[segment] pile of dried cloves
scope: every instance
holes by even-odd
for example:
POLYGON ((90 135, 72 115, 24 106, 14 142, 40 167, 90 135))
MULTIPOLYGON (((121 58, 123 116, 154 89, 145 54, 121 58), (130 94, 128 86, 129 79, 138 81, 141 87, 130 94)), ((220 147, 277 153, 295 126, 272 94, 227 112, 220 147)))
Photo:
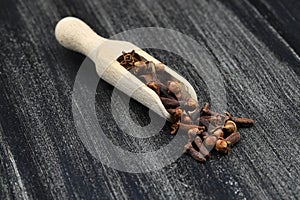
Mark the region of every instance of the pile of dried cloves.
POLYGON ((214 112, 209 109, 209 104, 207 103, 202 107, 198 105, 198 102, 184 94, 183 85, 179 81, 174 79, 164 71, 165 65, 161 63, 156 64, 151 61, 148 61, 134 51, 126 53, 124 52, 117 60, 120 64, 142 81, 158 95, 167 111, 173 116, 176 122, 172 124, 172 129, 171 134, 174 134, 178 131, 179 127, 187 132, 188 138, 188 142, 184 147, 184 153, 188 154, 196 160, 202 162, 206 161, 210 156, 210 152, 213 148, 218 152, 226 154, 230 151, 230 147, 240 140, 240 133, 236 131, 239 128, 250 127, 255 123, 252 119, 232 117, 227 111, 223 114, 214 112))

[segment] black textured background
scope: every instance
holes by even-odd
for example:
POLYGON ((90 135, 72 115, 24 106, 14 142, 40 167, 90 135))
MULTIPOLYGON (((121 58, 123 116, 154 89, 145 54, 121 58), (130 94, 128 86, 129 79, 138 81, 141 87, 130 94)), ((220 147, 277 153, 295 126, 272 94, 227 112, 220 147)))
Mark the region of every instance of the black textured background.
MULTIPOLYGON (((66 1, 34 0, 30 1, 18 0, 14 1, 2 0, 0 7, 1 54, 0 81, 0 162, 0 199, 122 199, 131 198, 160 199, 188 198, 203 199, 297 199, 300 195, 299 167, 300 76, 300 25, 300 1, 246 0, 237 0, 223 1, 219 0, 171 1, 143 0, 121 1, 98 0, 86 1, 70 0, 66 1), (172 164, 158 171, 141 174, 133 174, 117 171, 107 167, 91 156, 82 143, 76 131, 71 109, 71 96, 76 74, 85 56, 66 50, 57 43, 54 36, 54 28, 59 19, 68 15, 76 16, 87 22, 96 32, 105 37, 130 29, 150 26, 174 29, 192 37, 204 47, 209 58, 217 67, 222 74, 227 92, 228 111, 237 116, 254 118, 257 123, 253 128, 241 130, 242 139, 227 156, 213 155, 211 160, 204 164, 197 163, 189 157, 184 155, 172 164)), ((123 134, 118 129, 110 113, 110 96, 113 88, 102 80, 98 86, 96 97, 99 122, 107 134, 123 134)), ((182 61, 179 57, 163 52, 149 51, 185 76, 196 88, 202 102, 207 100, 201 91, 201 80, 194 76, 192 68, 178 66, 182 61)), ((168 130, 164 130, 157 141, 126 143, 124 148, 139 149, 141 144, 149 148, 157 148, 168 141, 168 130)), ((141 124, 150 119, 140 113, 147 110, 133 100, 131 116, 141 124)), ((122 137, 111 137, 117 144, 122 137)))

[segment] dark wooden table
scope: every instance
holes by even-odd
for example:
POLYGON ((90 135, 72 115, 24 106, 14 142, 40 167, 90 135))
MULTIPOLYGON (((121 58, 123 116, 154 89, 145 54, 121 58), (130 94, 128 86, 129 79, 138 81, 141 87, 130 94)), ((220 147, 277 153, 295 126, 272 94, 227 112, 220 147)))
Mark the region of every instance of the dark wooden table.
MULTIPOLYGON (((102 0, 82 1, 2 0, 0 8, 1 51, 0 84, 0 104, 1 108, 0 123, 0 199, 125 199, 129 198, 162 199, 188 198, 203 199, 297 199, 300 195, 299 136, 300 112, 300 59, 300 24, 300 1, 244 0, 220 1, 216 0, 174 1, 116 1, 102 0), (203 165, 184 155, 171 164, 159 170, 145 173, 129 173, 116 170, 103 164, 92 156, 82 142, 77 133, 72 113, 72 92, 77 72, 85 57, 65 49, 56 42, 54 35, 54 27, 61 18, 69 15, 79 17, 88 23, 96 32, 105 37, 109 37, 123 31, 141 27, 161 27, 175 30, 187 35, 196 40, 205 50, 199 59, 208 60, 219 70, 225 83, 227 110, 237 116, 255 118, 256 124, 253 128, 241 130, 242 139, 226 157, 214 153, 211 159, 203 165)), ((115 143, 133 151, 155 149, 169 141, 168 130, 163 131, 159 137, 150 141, 146 139, 126 140, 111 115, 110 98, 114 87, 100 80, 96 95, 96 107, 99 123, 104 131, 115 143)), ((150 49, 149 52, 161 59, 188 79, 197 90, 201 104, 208 100, 205 95, 205 82, 193 73, 193 66, 178 56, 164 51, 150 49)), ((147 119, 147 109, 132 100, 130 110, 132 118, 138 123, 144 123, 147 119)))

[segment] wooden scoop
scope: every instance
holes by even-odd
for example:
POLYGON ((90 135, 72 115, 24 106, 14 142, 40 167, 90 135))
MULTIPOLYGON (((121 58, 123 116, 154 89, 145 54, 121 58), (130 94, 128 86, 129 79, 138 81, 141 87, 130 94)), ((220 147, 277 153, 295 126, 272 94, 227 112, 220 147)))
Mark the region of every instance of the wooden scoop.
MULTIPOLYGON (((70 17, 66 17, 58 22, 55 29, 55 34, 56 38, 61 45, 71 50, 82 53, 86 56, 90 57, 95 64, 98 75, 104 80, 152 110, 169 121, 173 122, 174 120, 172 116, 165 109, 158 95, 141 81, 123 67, 115 60, 121 55, 123 51, 128 52, 134 50, 138 54, 142 56, 149 61, 153 61, 155 63, 161 63, 161 62, 131 43, 123 41, 111 40, 106 39, 98 35, 86 24, 78 18, 70 17)), ((172 80, 177 80, 181 82, 186 93, 192 98, 197 99, 196 93, 188 81, 167 66, 166 65, 165 70, 172 78, 172 80)))

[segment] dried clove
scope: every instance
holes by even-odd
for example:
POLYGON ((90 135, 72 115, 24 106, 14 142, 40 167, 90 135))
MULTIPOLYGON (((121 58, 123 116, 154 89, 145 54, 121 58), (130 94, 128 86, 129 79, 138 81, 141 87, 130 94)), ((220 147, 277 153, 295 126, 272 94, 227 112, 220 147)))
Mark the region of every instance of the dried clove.
POLYGON ((216 115, 214 116, 201 116, 199 119, 199 121, 201 121, 205 123, 205 121, 211 125, 216 126, 223 126, 224 124, 225 118, 221 115, 216 115))
POLYGON ((219 138, 224 136, 224 133, 221 127, 217 127, 211 131, 212 134, 219 138))
POLYGON ((194 99, 192 98, 188 98, 185 102, 183 106, 183 109, 187 111, 191 111, 195 110, 198 106, 198 102, 194 99))
POLYGON ((231 134, 226 138, 225 139, 221 138, 220 138, 216 143, 215 149, 220 152, 225 154, 229 153, 230 149, 230 146, 234 145, 236 143, 240 140, 240 134, 239 132, 235 132, 231 134))
POLYGON ((150 88, 155 91, 158 96, 163 97, 174 99, 178 99, 177 98, 174 93, 168 91, 168 88, 163 84, 157 81, 152 81, 146 84, 146 85, 150 88))
POLYGON ((151 82, 152 80, 153 82, 153 78, 152 74, 143 74, 145 75, 140 75, 139 77, 140 79, 144 79, 146 84, 151 82))
POLYGON ((188 114, 192 120, 192 121, 196 121, 197 124, 197 120, 198 122, 201 115, 200 110, 202 110, 197 108, 193 111, 187 111, 188 114))
POLYGON ((162 85, 156 81, 152 81, 146 84, 149 88, 150 88, 159 96, 160 96, 160 92, 162 85))
POLYGON ((181 93, 181 85, 179 81, 168 81, 168 87, 169 91, 175 94, 179 93, 180 91, 181 93))
POLYGON ((134 74, 138 74, 144 71, 146 67, 146 62, 142 61, 138 61, 134 63, 134 74))
POLYGON ((130 70, 133 68, 134 68, 134 63, 138 61, 146 61, 146 59, 138 54, 133 50, 134 51, 132 51, 128 53, 122 52, 124 54, 122 55, 118 58, 117 59, 118 62, 129 71, 130 70))
POLYGON ((175 94, 175 95, 178 100, 182 99, 181 84, 179 81, 168 81, 168 85, 169 93, 171 93, 175 94))
POLYGON ((224 125, 223 127, 223 131, 226 133, 230 134, 237 131, 237 125, 231 120, 227 120, 224 125))
POLYGON ((201 134, 203 131, 204 130, 200 130, 197 128, 193 128, 189 129, 187 133, 188 135, 189 141, 188 139, 189 142, 193 142, 196 136, 201 134))
POLYGON ((207 119, 202 116, 203 117, 200 117, 196 120, 199 124, 200 125, 207 127, 207 129, 213 129, 216 127, 214 126, 209 122, 211 121, 207 119))
POLYGON ((187 115, 183 115, 182 119, 182 123, 187 124, 192 124, 192 122, 191 118, 187 115))
POLYGON ((178 107, 174 109, 171 108, 166 110, 175 118, 175 119, 180 120, 182 116, 183 112, 182 108, 180 107, 178 107))
POLYGON ((201 135, 203 139, 209 136, 210 135, 207 131, 203 131, 201 134, 201 135))
POLYGON ((191 143, 189 143, 185 145, 184 148, 184 153, 187 153, 196 160, 200 162, 205 162, 206 160, 204 156, 199 152, 194 149, 191 143))
POLYGON ((237 127, 243 128, 247 128, 253 126, 255 122, 254 121, 254 120, 246 118, 237 118, 233 117, 232 119, 231 117, 232 121, 234 121, 236 123, 237 127))
POLYGON ((165 65, 162 63, 159 63, 155 64, 156 73, 157 72, 161 72, 165 71, 165 65))
POLYGON ((179 101, 175 99, 163 97, 160 97, 161 100, 165 108, 168 109, 172 108, 172 109, 176 108, 180 106, 179 101))
POLYGON ((204 142, 206 146, 208 149, 212 149, 216 144, 216 143, 220 137, 221 138, 222 138, 224 134, 222 128, 220 127, 215 128, 212 132, 212 135, 211 135, 204 137, 204 142))
POLYGON ((231 134, 226 138, 225 137, 225 141, 231 146, 235 144, 239 141, 241 136, 239 132, 235 132, 231 134))
POLYGON ((206 129, 205 126, 199 126, 191 124, 186 124, 178 122, 179 125, 182 130, 188 131, 190 129, 194 128, 198 128, 200 130, 205 130, 206 129))
POLYGON ((237 126, 237 127, 242 128, 247 128, 253 126, 255 122, 254 121, 253 119, 243 118, 239 118, 233 117, 229 114, 231 113, 225 112, 226 116, 227 116, 228 120, 232 120, 237 126))
POLYGON ((227 142, 223 139, 218 139, 216 143, 215 148, 217 151, 225 154, 229 153, 230 149, 227 142))
POLYGON ((172 129, 173 130, 169 133, 172 135, 173 135, 177 132, 179 128, 179 124, 177 123, 173 123, 171 127, 172 129))
POLYGON ((204 143, 207 148, 208 149, 212 149, 215 145, 218 139, 218 137, 214 135, 210 135, 204 138, 204 143))
POLYGON ((221 115, 219 113, 212 111, 209 109, 209 103, 206 103, 204 107, 203 108, 202 107, 200 111, 201 115, 205 115, 212 116, 221 115))
POLYGON ((210 156, 209 152, 205 146, 202 142, 201 138, 198 136, 196 136, 194 140, 194 142, 198 148, 200 153, 203 155, 204 155, 204 157, 208 159, 210 156))

